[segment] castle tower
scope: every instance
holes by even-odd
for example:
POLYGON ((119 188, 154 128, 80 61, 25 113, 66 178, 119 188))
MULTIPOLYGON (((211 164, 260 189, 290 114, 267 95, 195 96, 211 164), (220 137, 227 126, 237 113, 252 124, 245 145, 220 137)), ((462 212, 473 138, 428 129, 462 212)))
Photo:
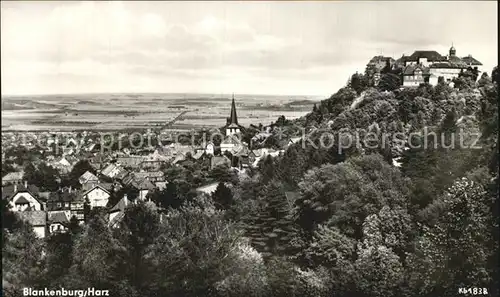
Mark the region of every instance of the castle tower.
POLYGON ((449 56, 452 57, 456 56, 456 49, 454 47, 452 42, 452 45, 450 49, 449 50, 449 56))

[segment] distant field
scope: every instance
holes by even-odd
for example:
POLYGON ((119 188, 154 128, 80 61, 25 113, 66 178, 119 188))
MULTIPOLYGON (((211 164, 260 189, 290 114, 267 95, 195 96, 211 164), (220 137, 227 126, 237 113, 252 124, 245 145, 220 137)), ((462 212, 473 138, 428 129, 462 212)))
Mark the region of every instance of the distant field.
MULTIPOLYGON (((188 111, 173 124, 172 128, 188 129, 204 127, 218 127, 224 125, 230 112, 231 96, 204 94, 102 94, 86 95, 70 95, 2 97, 2 131, 15 131, 58 130, 62 131, 75 130, 117 130, 131 128, 160 128, 183 112, 188 111)), ((239 121, 241 125, 258 124, 267 124, 276 120, 281 114, 290 119, 305 115, 320 98, 299 96, 299 97, 241 95, 235 97, 239 121)))

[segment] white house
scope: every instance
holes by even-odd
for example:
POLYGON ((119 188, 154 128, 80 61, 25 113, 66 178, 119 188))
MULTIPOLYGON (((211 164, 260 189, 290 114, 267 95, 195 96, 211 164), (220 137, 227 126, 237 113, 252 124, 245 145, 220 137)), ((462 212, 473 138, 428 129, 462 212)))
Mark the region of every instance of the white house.
POLYGON ((214 142, 210 142, 206 145, 205 152, 207 155, 211 155, 213 156, 215 151, 215 147, 213 143, 214 142))
POLYGON ((65 232, 69 229, 68 228, 70 221, 70 211, 49 211, 47 217, 48 215, 48 219, 47 221, 50 234, 56 233, 65 232))
POLYGON ((82 196, 84 201, 88 199, 91 208, 98 207, 105 207, 107 204, 109 200, 110 194, 111 193, 102 186, 98 184, 97 184, 89 190, 85 192, 82 196))
POLYGON ((14 194, 9 201, 10 206, 12 211, 16 212, 33 211, 42 211, 42 204, 28 189, 25 184, 25 187, 14 185, 14 194))

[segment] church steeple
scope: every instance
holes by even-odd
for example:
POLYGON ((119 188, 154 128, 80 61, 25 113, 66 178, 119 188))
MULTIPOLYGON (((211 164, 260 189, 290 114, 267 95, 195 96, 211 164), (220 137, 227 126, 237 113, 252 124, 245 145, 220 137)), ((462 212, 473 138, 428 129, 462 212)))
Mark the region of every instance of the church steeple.
POLYGON ((234 94, 233 92, 232 101, 231 110, 230 115, 229 124, 234 124, 238 125, 236 110, 234 98, 234 94))
POLYGON ((232 100, 230 116, 227 120, 226 131, 226 136, 227 136, 240 133, 240 127, 238 123, 236 111, 235 101, 234 99, 234 95, 233 93, 232 100))

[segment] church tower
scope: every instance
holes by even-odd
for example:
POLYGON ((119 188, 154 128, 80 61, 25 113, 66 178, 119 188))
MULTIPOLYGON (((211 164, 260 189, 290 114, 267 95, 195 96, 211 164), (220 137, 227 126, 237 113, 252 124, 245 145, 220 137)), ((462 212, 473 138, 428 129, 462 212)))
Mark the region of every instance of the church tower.
POLYGON ((234 95, 233 93, 232 100, 230 116, 227 120, 226 131, 226 136, 228 136, 241 133, 240 132, 240 127, 237 120, 236 106, 235 105, 234 95))

